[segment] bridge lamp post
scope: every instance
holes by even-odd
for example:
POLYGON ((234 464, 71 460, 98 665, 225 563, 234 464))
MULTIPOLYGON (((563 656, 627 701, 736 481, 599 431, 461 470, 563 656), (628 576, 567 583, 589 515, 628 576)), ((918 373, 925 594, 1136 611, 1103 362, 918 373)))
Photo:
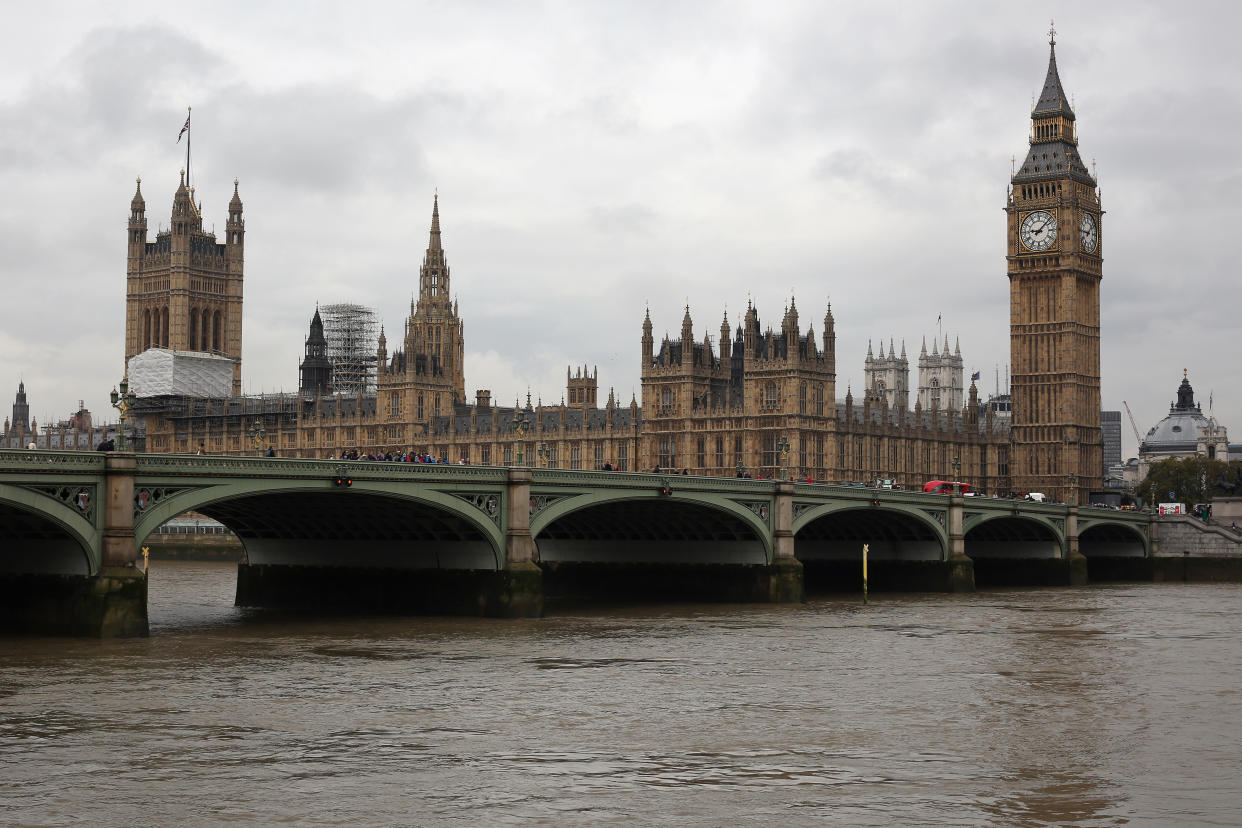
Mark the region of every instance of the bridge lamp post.
POLYGON ((514 417, 512 428, 518 437, 518 441, 515 459, 517 467, 523 467, 525 462, 524 451, 525 437, 529 430, 530 426, 529 418, 523 409, 514 417))
POLYGON ((961 465, 960 460, 960 456, 954 455, 951 465, 953 472, 954 479, 953 484, 953 488, 954 494, 960 494, 960 471, 961 465))
POLYGON ((1076 505, 1077 494, 1076 489, 1076 484, 1077 478, 1075 473, 1071 472, 1067 474, 1067 480, 1069 491, 1067 501, 1068 505, 1076 505))
POLYGON ((788 462, 790 450, 790 444, 786 436, 783 435, 779 437, 776 447, 779 452, 780 470, 780 480, 788 480, 788 462))
POLYGON ((114 387, 110 395, 112 406, 117 409, 119 422, 118 431, 118 450, 124 451, 126 447, 125 440, 125 425, 128 411, 136 405, 136 395, 129 388, 127 371, 118 387, 114 387))
POLYGON ((548 468, 550 460, 551 453, 547 443, 541 442, 537 449, 537 457, 539 458, 540 466, 543 468, 548 468))
POLYGON ((266 431, 261 420, 256 419, 251 427, 248 431, 248 435, 253 444, 255 456, 259 456, 261 445, 264 441, 267 435, 266 431))

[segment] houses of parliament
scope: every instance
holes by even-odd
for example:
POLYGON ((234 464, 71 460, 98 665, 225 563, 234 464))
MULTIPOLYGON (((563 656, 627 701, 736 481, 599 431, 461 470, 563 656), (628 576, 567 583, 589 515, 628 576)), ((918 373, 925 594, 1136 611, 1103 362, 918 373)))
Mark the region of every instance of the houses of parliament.
POLYGON ((280 455, 325 458, 347 451, 427 453, 453 462, 591 469, 687 471, 691 474, 761 476, 832 482, 890 478, 911 489, 935 478, 967 480, 986 493, 1040 491, 1055 499, 1082 502, 1102 483, 1099 290, 1103 236, 1098 188, 1079 155, 1075 117, 1057 71, 1054 39, 1043 89, 1031 113, 1029 150, 1012 175, 1005 205, 1012 375, 1010 411, 981 403, 975 383, 963 384, 961 350, 946 338, 920 350, 917 391, 911 401, 908 357, 891 343, 867 354, 865 387, 838 398, 836 340, 832 307, 814 310, 804 327, 801 310, 791 300, 774 326, 762 322, 759 309, 750 303, 739 325, 697 330, 688 305, 677 338, 655 339, 649 313, 640 326, 641 400, 600 399, 597 371, 572 367, 559 405, 499 404, 486 389, 466 398, 463 321, 452 295, 452 274, 442 241, 438 196, 433 201, 428 242, 418 273, 418 293, 391 352, 385 331, 376 341, 374 385, 350 394, 333 394, 324 326, 317 309, 310 322, 297 395, 240 397, 244 220, 236 181, 223 242, 203 230, 202 216, 184 177, 175 193, 170 228, 149 241, 141 186, 131 202, 128 236, 126 363, 153 349, 231 361, 232 394, 140 396, 131 417, 145 451, 251 454, 260 442, 280 455))

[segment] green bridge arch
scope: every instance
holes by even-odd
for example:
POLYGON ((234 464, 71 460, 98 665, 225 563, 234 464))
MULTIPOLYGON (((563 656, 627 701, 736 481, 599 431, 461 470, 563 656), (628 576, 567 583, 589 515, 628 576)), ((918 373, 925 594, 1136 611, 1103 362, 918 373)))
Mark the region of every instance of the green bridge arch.
MULTIPOLYGON (((102 522, 98 518, 101 507, 99 503, 89 504, 87 514, 51 493, 35 490, 22 485, 0 483, 0 516, 6 510, 12 514, 0 519, 11 520, 14 515, 28 516, 29 519, 50 524, 62 532, 64 540, 75 545, 83 561, 83 570, 65 574, 95 575, 101 567, 102 522), (93 523, 88 515, 97 517, 93 523)), ((50 543, 38 544, 36 549, 26 549, 28 555, 51 554, 67 557, 68 549, 58 548, 54 538, 49 538, 50 543)), ((94 486, 85 486, 76 482, 47 486, 52 490, 66 490, 71 498, 80 490, 88 491, 92 500, 96 498, 94 486)), ((0 571, 4 570, 4 564, 0 560, 0 571)))
MULTIPOLYGON (((162 496, 153 506, 137 513, 134 528, 137 547, 164 522, 188 511, 200 511, 217 505, 276 495, 314 493, 323 497, 364 498, 412 503, 433 508, 465 522, 487 542, 496 569, 503 569, 505 562, 504 532, 501 517, 504 507, 503 492, 487 490, 485 495, 495 498, 494 520, 465 498, 475 493, 471 489, 445 492, 435 485, 444 481, 354 479, 348 488, 338 489, 331 480, 323 478, 284 478, 252 477, 227 479, 224 483, 192 486, 162 496)), ((140 478, 135 481, 135 493, 169 491, 168 481, 144 481, 140 478)))

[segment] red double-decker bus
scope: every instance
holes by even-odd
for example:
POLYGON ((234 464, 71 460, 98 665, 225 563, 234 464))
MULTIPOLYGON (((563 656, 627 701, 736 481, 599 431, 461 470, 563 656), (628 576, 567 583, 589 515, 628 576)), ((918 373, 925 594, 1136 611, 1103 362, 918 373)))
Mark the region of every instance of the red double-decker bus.
POLYGON ((956 486, 956 491, 964 495, 973 492, 971 484, 960 482, 938 480, 934 480, 924 484, 923 491, 926 493, 949 494, 954 493, 956 486))

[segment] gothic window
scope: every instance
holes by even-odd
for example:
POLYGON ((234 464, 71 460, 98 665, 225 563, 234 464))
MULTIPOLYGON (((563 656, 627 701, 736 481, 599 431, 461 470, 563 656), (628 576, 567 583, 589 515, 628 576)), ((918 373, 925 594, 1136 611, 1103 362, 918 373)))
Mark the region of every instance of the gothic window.
POLYGON ((417 396, 417 419, 421 420, 425 418, 424 403, 424 395, 420 393, 417 396))
POLYGON ((437 327, 433 327, 430 331, 430 337, 431 343, 430 352, 432 356, 439 357, 441 354, 441 328, 437 327))
POLYGON ((671 436, 661 436, 659 440, 658 465, 663 469, 668 469, 676 466, 676 460, 675 439, 671 436))
POLYGON ((765 385, 764 394, 764 407, 770 409, 774 409, 778 407, 778 390, 776 382, 769 382, 765 385))
POLYGON ((824 439, 823 435, 817 435, 816 440, 815 468, 820 471, 821 475, 825 464, 824 439))
POLYGON ((151 347, 151 340, 152 336, 151 329, 151 314, 150 309, 146 309, 143 313, 143 325, 142 344, 141 351, 151 347))
POLYGON ((940 408, 941 395, 939 382, 938 378, 932 378, 930 386, 931 390, 930 393, 931 407, 936 408, 940 408))
POLYGON ((514 461, 513 452, 513 445, 505 445, 503 451, 503 465, 508 466, 512 466, 514 461))
POLYGON ((723 468, 725 464, 724 439, 722 436, 717 436, 715 449, 716 457, 715 465, 720 468, 723 468))
POLYGON ((217 310, 213 316, 212 335, 212 350, 218 353, 222 352, 221 319, 221 313, 217 310))
POLYGON ((594 446, 594 468, 599 471, 605 463, 604 452, 604 444, 601 442, 597 442, 594 446))
POLYGON ((734 466, 736 467, 743 466, 743 445, 741 435, 734 436, 734 466))
POLYGON ((671 413, 673 396, 671 388, 663 388, 661 391, 661 414, 667 414, 671 413))
POLYGON ((762 450, 761 465, 766 469, 774 471, 778 464, 778 460, 776 446, 777 440, 775 434, 765 434, 762 439, 762 450))
POLYGON ((800 468, 805 470, 808 464, 808 448, 809 438, 805 435, 799 435, 798 439, 799 459, 798 463, 800 468))
POLYGON ((200 335, 200 341, 199 350, 205 351, 209 350, 209 312, 203 309, 201 318, 200 335))
POLYGON ((480 463, 483 465, 491 465, 491 446, 485 444, 480 447, 480 463))
POLYGON ((198 322, 198 315, 197 310, 191 309, 189 313, 189 349, 195 349, 198 330, 197 320, 198 322))
POLYGON ((433 400, 433 416, 439 416, 440 414, 441 395, 439 393, 435 393, 433 400))
POLYGON ((697 439, 696 450, 696 454, 697 468, 701 470, 706 468, 706 437, 700 437, 697 439))
POLYGON ((628 471, 628 462, 629 448, 628 443, 622 442, 618 447, 617 471, 628 471))
POLYGON ((390 396, 390 407, 389 414, 394 417, 399 416, 401 412, 401 401, 399 393, 392 393, 390 396))
POLYGON ((580 445, 576 444, 571 446, 570 457, 570 469, 581 469, 581 449, 580 445))
POLYGON ((807 386, 805 382, 799 384, 798 398, 799 412, 801 414, 806 414, 807 410, 807 386))

